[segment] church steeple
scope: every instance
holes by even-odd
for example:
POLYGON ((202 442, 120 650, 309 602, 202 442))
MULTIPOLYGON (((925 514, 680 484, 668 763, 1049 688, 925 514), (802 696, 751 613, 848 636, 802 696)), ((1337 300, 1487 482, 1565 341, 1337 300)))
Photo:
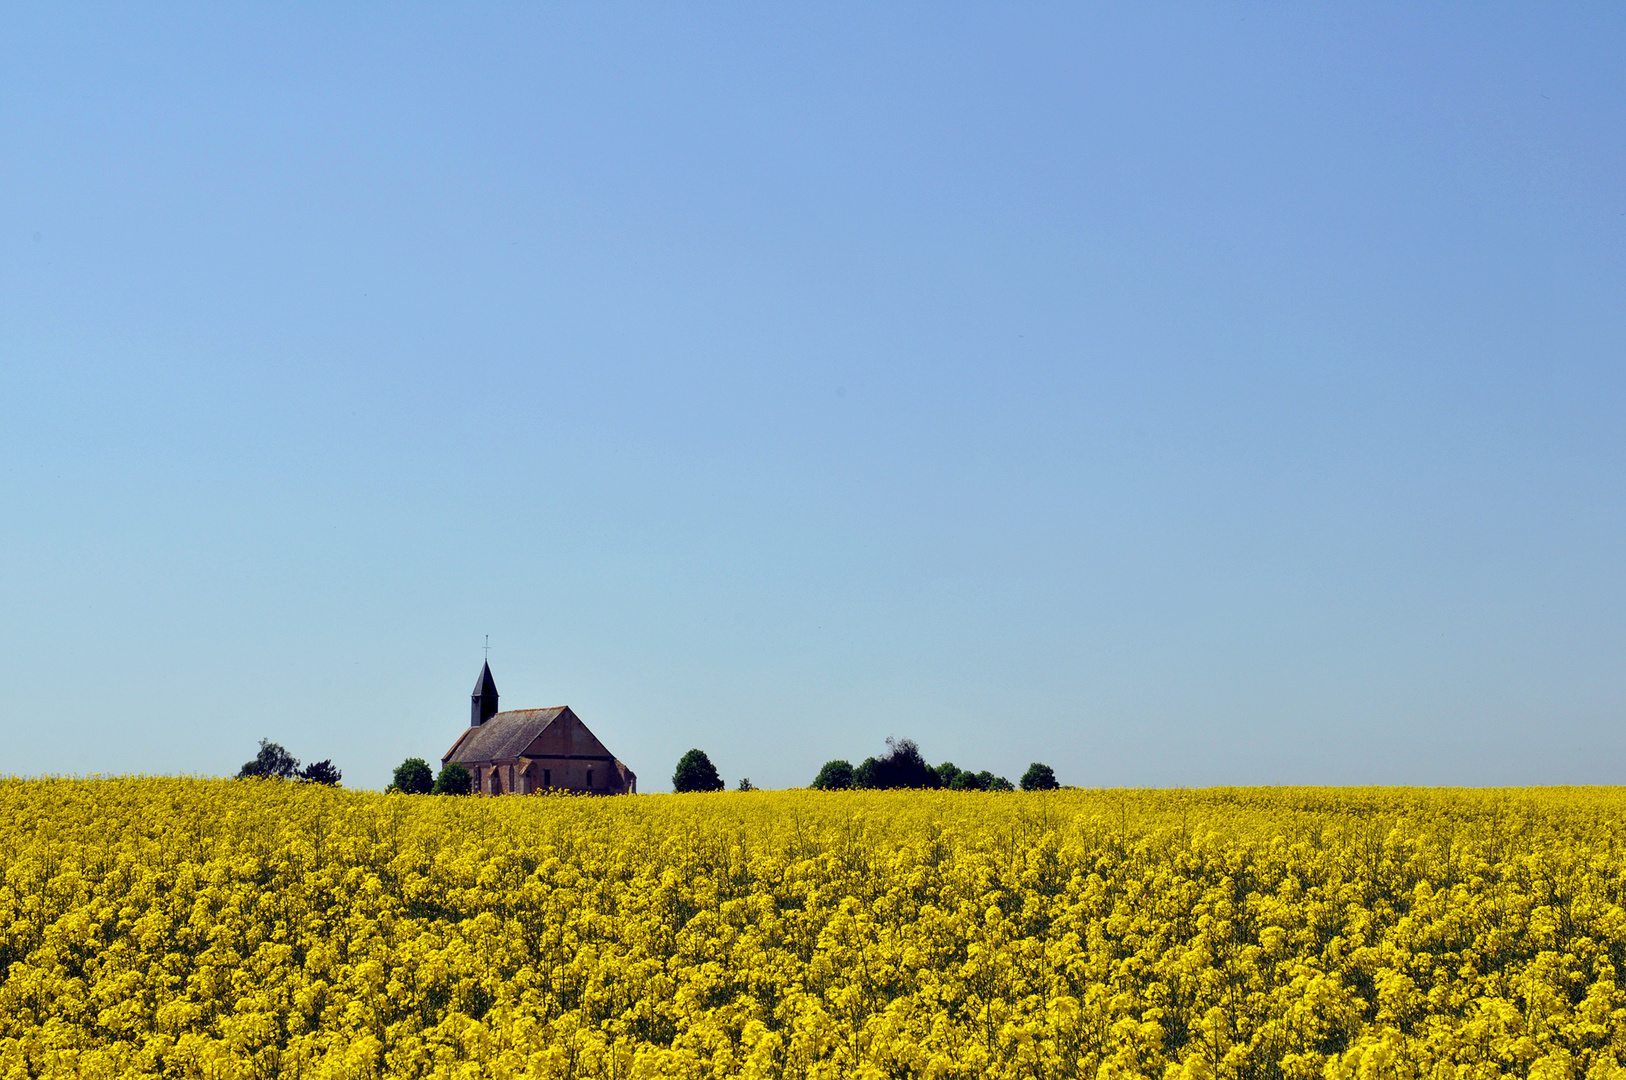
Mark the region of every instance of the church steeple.
POLYGON ((471 697, 471 726, 479 726, 498 712, 498 692, 488 662, 484 665, 471 697))

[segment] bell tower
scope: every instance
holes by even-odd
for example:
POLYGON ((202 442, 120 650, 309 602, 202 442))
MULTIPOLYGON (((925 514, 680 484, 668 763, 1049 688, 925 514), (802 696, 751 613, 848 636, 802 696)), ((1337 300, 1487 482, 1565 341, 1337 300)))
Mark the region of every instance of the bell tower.
POLYGON ((498 712, 499 695, 488 662, 484 665, 471 697, 471 726, 479 726, 498 712))

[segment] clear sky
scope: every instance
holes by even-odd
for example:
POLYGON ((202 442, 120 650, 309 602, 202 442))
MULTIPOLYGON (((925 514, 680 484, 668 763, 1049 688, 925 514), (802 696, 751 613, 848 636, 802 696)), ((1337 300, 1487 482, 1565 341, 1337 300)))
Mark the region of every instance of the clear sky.
POLYGON ((438 759, 463 728, 486 634, 504 707, 570 706, 656 792, 688 747, 706 749, 729 784, 804 785, 824 760, 878 754, 887 735, 915 737, 929 759, 1016 776, 1034 759, 1079 785, 1618 783, 1626 777, 1626 9, 1618 5, 971 5, 84 5, 6 4, 0 25, 0 773, 233 773, 266 735, 307 761, 331 757, 350 786, 381 787, 404 756, 438 759))

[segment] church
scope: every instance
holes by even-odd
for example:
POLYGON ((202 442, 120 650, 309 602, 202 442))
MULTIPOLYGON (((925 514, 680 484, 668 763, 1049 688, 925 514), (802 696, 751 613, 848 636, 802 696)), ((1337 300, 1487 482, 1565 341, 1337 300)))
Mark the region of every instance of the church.
POLYGON ((484 665, 471 698, 471 723, 442 759, 442 765, 455 762, 467 767, 473 779, 473 793, 486 796, 541 793, 552 790, 604 795, 636 793, 636 775, 606 749, 568 706, 498 712, 498 692, 488 663, 484 665))

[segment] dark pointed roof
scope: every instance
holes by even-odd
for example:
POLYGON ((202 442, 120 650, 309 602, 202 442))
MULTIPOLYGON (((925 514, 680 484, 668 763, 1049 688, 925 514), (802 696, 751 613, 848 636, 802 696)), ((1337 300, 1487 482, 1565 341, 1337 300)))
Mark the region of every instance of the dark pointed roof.
POLYGON ((471 696, 480 697, 498 694, 488 661, 484 666, 471 696))

